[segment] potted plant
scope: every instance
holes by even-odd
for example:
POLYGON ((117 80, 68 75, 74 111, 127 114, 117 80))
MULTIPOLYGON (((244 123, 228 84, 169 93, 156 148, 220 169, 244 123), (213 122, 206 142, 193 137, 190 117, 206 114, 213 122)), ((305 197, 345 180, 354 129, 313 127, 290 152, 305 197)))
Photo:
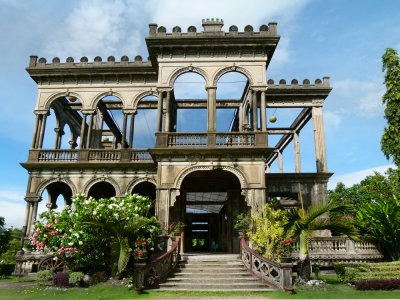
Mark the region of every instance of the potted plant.
POLYGON ((291 257, 292 253, 295 249, 295 241, 289 238, 285 239, 281 238, 281 241, 277 244, 276 251, 278 257, 280 262, 283 263, 291 263, 292 259, 291 257))
POLYGON ((172 235, 173 236, 180 236, 183 231, 185 226, 187 226, 182 222, 176 222, 169 224, 169 225, 167 229, 168 234, 172 235))
POLYGON ((135 249, 133 249, 132 253, 135 259, 138 263, 143 263, 147 260, 148 256, 147 244, 146 240, 138 239, 136 243, 135 244, 135 249))
POLYGON ((235 229, 239 232, 239 236, 242 237, 246 236, 247 234, 250 230, 252 221, 250 215, 248 214, 240 213, 236 218, 236 220, 234 228, 235 229))

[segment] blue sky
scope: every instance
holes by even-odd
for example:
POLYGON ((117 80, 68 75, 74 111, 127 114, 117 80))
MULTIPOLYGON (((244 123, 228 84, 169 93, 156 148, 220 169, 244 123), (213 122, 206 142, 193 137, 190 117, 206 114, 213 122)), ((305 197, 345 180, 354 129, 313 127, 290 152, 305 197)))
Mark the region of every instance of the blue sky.
MULTIPOLYGON (((380 151, 380 137, 385 123, 381 98, 384 91, 381 57, 388 46, 400 50, 400 1, 348 1, 342 0, 320 1, 303 0, 211 1, 174 0, 162 1, 127 1, 85 0, 58 1, 0 0, 0 54, 2 58, 0 73, 2 116, 0 120, 1 158, 0 179, 0 215, 5 216, 8 225, 21 226, 25 207, 24 197, 28 175, 26 171, 18 164, 27 160, 33 130, 34 118, 33 112, 37 95, 36 86, 24 69, 28 65, 29 55, 33 54, 50 59, 57 56, 64 60, 68 56, 79 58, 86 55, 91 61, 97 55, 105 57, 112 55, 118 58, 126 54, 132 59, 138 54, 148 57, 144 39, 148 32, 148 24, 154 22, 170 31, 177 24, 185 31, 188 26, 195 25, 200 31, 202 18, 222 18, 225 22, 225 30, 235 23, 241 31, 249 23, 256 29, 261 25, 273 21, 278 21, 278 30, 281 40, 266 75, 276 81, 284 77, 287 81, 308 78, 313 82, 317 77, 330 76, 333 90, 324 107, 325 136, 329 171, 335 172, 330 187, 338 181, 343 181, 349 186, 376 170, 383 171, 391 164, 380 151)), ((303 155, 313 151, 310 139, 312 128, 308 126, 301 149, 303 155)), ((315 164, 313 155, 302 159, 303 170, 313 170, 315 164)), ((289 151, 289 166, 285 171, 291 171, 290 160, 292 156, 289 151)), ((277 112, 278 121, 285 118, 277 112)), ((185 116, 180 120, 185 123, 185 116)))

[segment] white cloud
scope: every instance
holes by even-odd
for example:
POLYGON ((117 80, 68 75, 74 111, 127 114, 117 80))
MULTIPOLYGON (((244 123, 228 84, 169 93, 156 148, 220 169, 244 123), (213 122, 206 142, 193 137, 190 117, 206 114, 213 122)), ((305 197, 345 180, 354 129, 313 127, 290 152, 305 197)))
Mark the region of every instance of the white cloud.
POLYGON ((384 116, 383 115, 382 97, 384 93, 384 87, 382 83, 382 79, 380 78, 371 81, 360 81, 351 79, 347 79, 335 82, 333 85, 334 87, 331 99, 328 105, 334 105, 333 110, 342 114, 356 114, 363 117, 371 118, 384 116))
MULTIPOLYGON (((20 191, 6 190, 2 190, 1 192, 0 190, 0 200, 15 201, 20 201, 24 200, 25 194, 21 193, 20 191)), ((22 188, 21 190, 23 190, 22 188)))
POLYGON ((392 165, 377 166, 377 167, 362 170, 337 176, 333 176, 331 180, 329 181, 328 185, 328 189, 333 189, 336 187, 337 183, 341 182, 345 184, 347 188, 348 187, 361 182, 367 176, 372 175, 375 173, 373 172, 378 172, 382 174, 384 174, 388 168, 396 168, 396 166, 392 164, 392 165))
POLYGON ((8 227, 12 226, 20 228, 23 226, 23 223, 26 205, 24 202, 19 203, 15 203, 4 201, 0 201, 0 206, 1 216, 5 218, 6 226, 8 227))
POLYGON ((324 114, 324 124, 326 129, 337 128, 340 124, 342 119, 341 116, 330 111, 325 111, 324 114))

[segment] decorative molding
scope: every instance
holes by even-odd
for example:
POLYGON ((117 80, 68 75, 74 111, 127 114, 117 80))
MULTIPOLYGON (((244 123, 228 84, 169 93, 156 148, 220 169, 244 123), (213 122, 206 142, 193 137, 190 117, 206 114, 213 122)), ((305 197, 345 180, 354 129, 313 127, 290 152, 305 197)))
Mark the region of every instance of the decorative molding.
POLYGON ((174 72, 172 72, 168 80, 168 82, 169 86, 173 86, 175 82, 176 79, 181 75, 188 72, 192 72, 196 73, 200 75, 204 78, 205 82, 205 84, 209 84, 209 79, 207 73, 203 69, 196 67, 192 66, 188 66, 188 67, 181 68, 177 68, 174 72))
POLYGON ((239 66, 233 65, 234 66, 225 67, 219 70, 213 77, 212 85, 215 86, 217 86, 217 84, 220 78, 221 77, 225 74, 231 72, 237 72, 241 73, 245 76, 246 76, 250 83, 250 85, 251 87, 254 83, 254 81, 251 74, 248 70, 244 68, 239 66))
POLYGON ((148 182, 154 184, 155 188, 157 188, 157 183, 154 177, 148 177, 146 174, 146 177, 142 177, 133 179, 127 186, 126 191, 126 193, 131 193, 134 188, 139 184, 144 182, 148 182))
POLYGON ((87 196, 89 191, 91 187, 97 183, 102 182, 107 182, 111 184, 114 187, 116 195, 121 195, 121 189, 119 185, 116 180, 109 176, 105 174, 104 174, 100 177, 96 177, 91 179, 84 185, 83 190, 82 188, 84 194, 87 196))
POLYGON ((58 176, 47 179, 46 179, 39 184, 34 193, 36 195, 40 198, 45 188, 49 185, 53 183, 60 182, 62 182, 66 184, 70 187, 72 194, 72 195, 76 195, 78 193, 76 187, 72 181, 68 178, 58 176))

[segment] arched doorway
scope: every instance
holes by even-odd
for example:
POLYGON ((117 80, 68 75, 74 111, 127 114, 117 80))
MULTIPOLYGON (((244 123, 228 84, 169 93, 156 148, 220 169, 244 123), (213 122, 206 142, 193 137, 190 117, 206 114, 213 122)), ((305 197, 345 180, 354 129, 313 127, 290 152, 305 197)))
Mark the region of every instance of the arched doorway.
POLYGON ((104 181, 103 181, 95 183, 91 188, 90 188, 88 193, 88 197, 92 197, 96 199, 106 198, 110 198, 116 196, 116 192, 114 186, 108 182, 104 181))
POLYGON ((183 244, 184 252, 208 252, 213 251, 229 253, 239 253, 239 244, 238 235, 234 228, 235 217, 240 213, 247 211, 247 206, 241 195, 241 186, 237 177, 230 172, 218 169, 210 171, 196 171, 188 175, 182 182, 180 195, 176 202, 177 205, 171 208, 170 217, 170 223, 179 220, 183 221, 186 224, 184 232, 184 242, 183 244))
POLYGON ((38 207, 38 216, 43 212, 50 210, 55 210, 60 212, 68 205, 72 205, 72 195, 73 193, 70 186, 64 182, 52 182, 46 186, 41 195, 43 200, 47 195, 48 201, 46 202, 42 200, 38 207))

